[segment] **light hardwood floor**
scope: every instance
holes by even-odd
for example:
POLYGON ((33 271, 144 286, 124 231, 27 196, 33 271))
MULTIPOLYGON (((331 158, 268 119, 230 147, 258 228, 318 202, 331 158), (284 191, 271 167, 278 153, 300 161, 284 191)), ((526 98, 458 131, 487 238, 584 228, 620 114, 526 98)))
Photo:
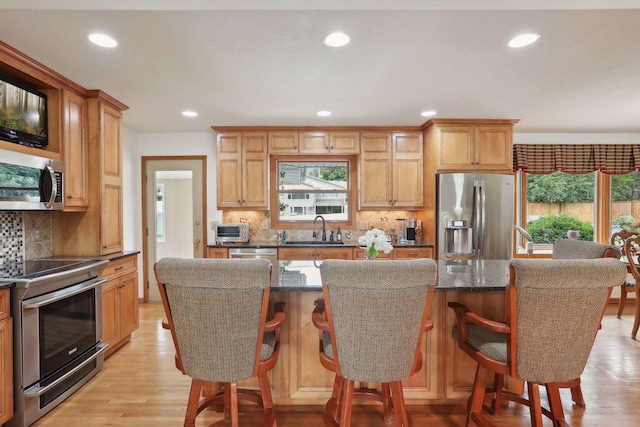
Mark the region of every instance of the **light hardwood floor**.
MULTIPOLYGON (((133 334, 132 341, 106 361, 104 369, 85 386, 34 425, 38 427, 99 426, 182 426, 190 382, 189 378, 180 374, 174 367, 174 350, 168 331, 162 329, 160 323, 163 314, 161 304, 140 304, 140 329, 133 334)), ((598 334, 590 360, 582 378, 587 408, 576 407, 571 404, 570 395, 563 392, 562 396, 567 419, 572 426, 595 427, 611 426, 628 427, 640 425, 640 342, 630 339, 630 333, 633 322, 633 312, 628 308, 621 320, 610 314, 605 315, 602 329, 598 334)), ((409 406, 414 426, 453 427, 464 426, 464 404, 451 406, 409 406)), ((276 406, 278 427, 323 427, 321 406, 276 406)), ((530 425, 526 408, 511 404, 499 418, 494 418, 496 425, 514 427, 530 425)), ((377 408, 359 406, 354 411, 353 427, 369 427, 384 426, 377 408)), ((219 412, 207 410, 197 418, 197 427, 228 426, 219 412)), ((256 409, 249 407, 241 413, 240 423, 244 426, 258 426, 259 414, 256 409)), ((615 306, 607 311, 613 314, 615 306)), ((545 419, 545 426, 552 424, 545 419)))

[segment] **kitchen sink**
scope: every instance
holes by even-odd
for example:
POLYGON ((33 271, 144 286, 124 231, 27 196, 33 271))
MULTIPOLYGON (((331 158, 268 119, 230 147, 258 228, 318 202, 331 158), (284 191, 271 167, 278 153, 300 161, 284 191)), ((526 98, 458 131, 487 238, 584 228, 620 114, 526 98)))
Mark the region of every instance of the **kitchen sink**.
POLYGON ((288 246, 291 245, 305 246, 312 245, 342 245, 345 243, 341 241, 325 241, 315 240, 311 240, 309 241, 288 241, 284 244, 288 246))

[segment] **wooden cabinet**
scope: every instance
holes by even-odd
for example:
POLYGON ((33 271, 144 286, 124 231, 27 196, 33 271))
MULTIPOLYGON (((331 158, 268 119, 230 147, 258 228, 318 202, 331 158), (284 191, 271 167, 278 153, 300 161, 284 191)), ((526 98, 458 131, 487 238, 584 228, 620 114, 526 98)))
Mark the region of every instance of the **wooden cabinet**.
POLYGON ((132 333, 139 327, 138 306, 138 285, 137 254, 113 260, 106 267, 102 275, 108 281, 103 286, 102 296, 103 316, 103 341, 110 346, 105 351, 105 357, 109 356, 124 344, 130 340, 132 333))
POLYGON ((89 149, 87 133, 88 111, 86 98, 65 90, 63 96, 64 110, 63 133, 64 160, 65 164, 64 189, 65 211, 86 210, 89 204, 89 149))
POLYGON ((358 154, 360 150, 360 139, 359 132, 346 132, 301 132, 299 135, 299 154, 336 154, 345 155, 358 154))
POLYGON ((268 183, 268 169, 267 136, 266 132, 219 132, 217 136, 217 203, 218 209, 252 209, 269 210, 268 183))
POLYGON ((353 247, 330 247, 332 248, 322 247, 318 248, 311 246, 304 246, 306 247, 286 248, 278 248, 278 259, 285 260, 313 260, 336 259, 350 260, 353 259, 353 247))
POLYGON ((228 248, 220 247, 207 247, 207 258, 218 258, 220 259, 229 258, 228 253, 228 248))
POLYGON ((500 172, 511 173, 513 160, 512 130, 514 121, 493 121, 489 122, 475 121, 451 121, 442 122, 434 121, 433 137, 435 138, 436 154, 436 172, 463 172, 467 171, 500 172))
POLYGON ((395 247, 393 251, 389 254, 393 254, 393 259, 399 260, 404 259, 432 258, 433 258, 433 249, 430 247, 395 247))
POLYGON ((88 166, 89 192, 89 203, 85 212, 63 212, 57 211, 52 213, 53 224, 52 253, 57 256, 98 256, 121 252, 123 248, 122 173, 122 112, 128 108, 101 91, 88 91, 87 106, 88 116, 89 158, 88 166))
POLYGON ((269 154, 287 154, 324 155, 328 154, 345 155, 351 155, 358 154, 360 150, 360 133, 357 131, 339 131, 333 132, 319 130, 298 132, 294 131, 287 131, 269 132, 269 154))
POLYGON ((12 418, 14 413, 13 371, 13 327, 12 318, 10 315, 10 288, 0 289, 0 425, 12 418))
POLYGON ((423 205, 423 141, 421 132, 370 132, 361 134, 360 180, 359 209, 420 209, 423 205))

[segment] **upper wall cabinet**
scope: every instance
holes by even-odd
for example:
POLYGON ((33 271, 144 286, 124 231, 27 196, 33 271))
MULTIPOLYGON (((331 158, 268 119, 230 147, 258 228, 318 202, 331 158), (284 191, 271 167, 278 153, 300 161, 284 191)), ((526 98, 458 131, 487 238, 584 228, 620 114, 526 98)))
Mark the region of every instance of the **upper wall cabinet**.
POLYGON ((230 209, 247 209, 268 210, 269 206, 268 187, 268 175, 267 132, 218 132, 217 137, 217 205, 219 210, 230 209))
POLYGON ((418 209, 423 207, 423 138, 421 132, 367 132, 361 134, 361 145, 359 190, 359 209, 418 209))
POLYGON ((89 204, 89 173, 88 169, 89 159, 89 150, 87 132, 87 124, 88 116, 86 99, 68 91, 63 91, 63 98, 64 109, 63 134, 64 160, 65 164, 64 187, 65 211, 86 210, 89 204))
POLYGON ((303 132, 287 131, 279 131, 277 132, 269 132, 269 153, 273 155, 282 154, 299 154, 312 155, 316 154, 321 155, 331 154, 342 155, 358 154, 360 150, 360 134, 356 131, 339 131, 335 132, 319 131, 307 131, 303 132))
POLYGON ((462 120, 433 120, 427 133, 435 146, 436 152, 436 172, 456 172, 475 171, 512 173, 512 140, 513 124, 517 122, 512 120, 490 120, 484 121, 462 120))

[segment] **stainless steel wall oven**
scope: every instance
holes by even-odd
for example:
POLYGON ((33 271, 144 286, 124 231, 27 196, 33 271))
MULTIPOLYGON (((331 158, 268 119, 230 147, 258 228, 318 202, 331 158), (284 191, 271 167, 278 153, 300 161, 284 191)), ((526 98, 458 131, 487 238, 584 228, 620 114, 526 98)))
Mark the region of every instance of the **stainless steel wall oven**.
POLYGON ((61 259, 27 261, 22 264, 25 269, 36 269, 36 273, 29 273, 13 280, 16 284, 12 291, 12 311, 14 318, 14 363, 15 417, 6 425, 26 427, 47 413, 84 384, 103 367, 103 352, 106 347, 102 342, 102 284, 104 280, 99 275, 109 261, 61 259))

